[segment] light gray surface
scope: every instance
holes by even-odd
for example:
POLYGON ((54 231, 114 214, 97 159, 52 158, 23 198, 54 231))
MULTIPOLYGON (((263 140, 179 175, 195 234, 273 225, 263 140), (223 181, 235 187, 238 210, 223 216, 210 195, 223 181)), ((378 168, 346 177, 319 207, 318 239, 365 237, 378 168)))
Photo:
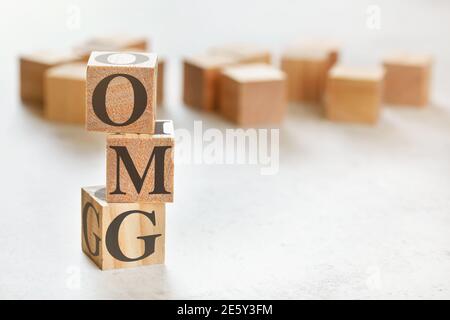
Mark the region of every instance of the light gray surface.
POLYGON ((6 28, 1 28, 3 43, 11 44, 2 48, 1 107, 2 111, 1 142, 0 298, 450 298, 450 148, 449 49, 442 31, 450 30, 449 5, 446 1, 408 1, 408 6, 382 1, 383 23, 381 31, 366 30, 364 25, 365 3, 347 2, 338 6, 319 1, 309 7, 293 1, 283 1, 278 5, 258 1, 259 7, 250 11, 230 0, 219 6, 200 1, 190 2, 165 1, 161 4, 147 3, 136 4, 142 10, 125 12, 118 3, 108 6, 95 22, 86 2, 81 2, 83 27, 77 31, 64 30, 66 3, 57 1, 28 6, 8 1, 6 28), (80 247, 80 187, 105 182, 105 135, 87 132, 81 127, 51 124, 20 104, 18 98, 16 57, 18 52, 54 44, 66 45, 91 34, 108 30, 102 23, 108 17, 119 19, 123 23, 112 29, 131 32, 139 26, 147 26, 161 49, 169 58, 167 87, 168 106, 158 112, 158 118, 172 118, 177 128, 192 128, 193 120, 204 119, 204 127, 234 127, 213 114, 207 115, 184 108, 179 101, 180 77, 179 56, 203 49, 212 43, 254 39, 275 49, 295 35, 331 35, 345 40, 344 62, 375 63, 380 54, 396 45, 435 53, 437 60, 432 106, 424 110, 385 108, 380 123, 374 127, 333 124, 322 119, 307 106, 290 105, 288 116, 281 130, 281 160, 279 175, 262 177, 257 166, 177 165, 175 169, 175 202, 167 206, 167 265, 101 272, 82 253, 80 247), (279 22, 269 26, 264 23, 271 14, 279 22), (247 14, 237 12, 231 22, 230 17, 238 6, 247 14), (240 35, 233 31, 231 26, 241 27, 240 35), (147 11, 150 22, 141 22, 147 11), (416 24, 419 15, 425 23, 416 24))

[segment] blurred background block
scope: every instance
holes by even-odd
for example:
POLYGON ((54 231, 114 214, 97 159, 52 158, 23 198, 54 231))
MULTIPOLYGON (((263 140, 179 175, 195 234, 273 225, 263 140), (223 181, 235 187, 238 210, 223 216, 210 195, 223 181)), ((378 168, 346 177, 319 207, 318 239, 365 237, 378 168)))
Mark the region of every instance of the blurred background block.
POLYGON ((285 78, 285 74, 277 68, 264 64, 249 64, 225 68, 221 74, 220 93, 220 113, 226 118, 238 124, 246 126, 268 124, 278 124, 282 122, 286 113, 287 105, 285 78))
POLYGON ((329 57, 327 51, 315 51, 296 49, 292 50, 283 53, 282 57, 281 68, 287 75, 288 96, 290 102, 304 102, 317 103, 321 102, 325 85, 325 81, 327 76, 329 61, 329 57))
POLYGON ((85 124, 86 84, 86 63, 72 63, 70 64, 65 64, 51 68, 46 71, 45 78, 44 114, 46 118, 52 121, 85 124))
POLYGON ((20 58, 20 94, 22 101, 32 104, 42 106, 44 93, 44 79, 45 71, 50 68, 59 65, 70 62, 80 61, 81 57, 69 51, 64 51, 48 50, 46 51, 40 51, 29 54, 23 55, 20 58))
POLYGON ((325 53, 328 57, 328 69, 338 62, 340 54, 342 48, 341 44, 337 41, 332 39, 323 39, 320 37, 315 38, 307 38, 294 40, 289 43, 286 47, 285 52, 294 54, 296 53, 300 55, 302 54, 313 53, 325 53))
POLYGON ((84 42, 74 47, 74 52, 82 56, 85 61, 87 62, 92 51, 150 51, 150 47, 149 42, 146 37, 136 37, 118 34, 116 35, 111 35, 107 36, 95 37, 91 38, 84 42))
POLYGON ((187 105, 207 111, 217 109, 218 103, 219 77, 221 69, 226 66, 236 64, 236 60, 228 55, 210 54, 199 54, 185 58, 183 62, 183 102, 187 105))
POLYGON ((387 57, 383 60, 383 64, 386 71, 384 94, 384 101, 390 104, 416 106, 422 107, 428 105, 430 97, 430 89, 432 62, 432 56, 408 54, 398 54, 387 57))
POLYGON ((381 68, 360 68, 341 66, 335 66, 330 72, 328 76, 326 92, 326 114, 327 118, 334 121, 364 123, 375 124, 378 120, 382 101, 384 70, 381 68))
POLYGON ((220 46, 216 46, 212 47, 208 50, 209 53, 222 55, 229 56, 235 59, 239 63, 264 63, 271 64, 271 54, 270 50, 257 45, 251 44, 238 44, 228 44, 220 46))

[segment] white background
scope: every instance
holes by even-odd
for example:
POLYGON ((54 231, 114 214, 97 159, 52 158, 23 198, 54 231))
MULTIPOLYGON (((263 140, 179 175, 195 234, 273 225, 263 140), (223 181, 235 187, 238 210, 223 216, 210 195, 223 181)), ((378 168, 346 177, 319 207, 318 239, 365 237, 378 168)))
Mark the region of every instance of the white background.
POLYGON ((260 1, 59 1, 3 1, 0 5, 1 66, 0 95, 1 124, 0 129, 0 208, 0 298, 450 298, 450 48, 448 36, 450 29, 450 3, 446 1, 298 1, 291 0, 260 1), (38 49, 70 47, 88 37, 115 32, 150 36, 155 50, 168 58, 166 89, 167 104, 157 117, 173 119, 177 128, 192 128, 194 120, 204 120, 204 127, 234 128, 213 113, 208 115, 185 108, 180 101, 181 76, 180 59, 183 55, 199 52, 212 45, 230 42, 252 42, 267 46, 276 54, 291 40, 301 37, 335 38, 343 44, 342 63, 374 66, 385 53, 398 49, 431 53, 436 57, 432 105, 424 110, 385 107, 379 124, 374 127, 336 124, 325 121, 311 107, 292 105, 281 129, 280 170, 276 176, 261 176, 257 166, 177 165, 175 171, 175 203, 168 205, 166 265, 100 272, 82 253, 80 247, 80 186, 103 184, 105 180, 105 135, 85 131, 83 127, 52 124, 21 104, 18 95, 18 54, 38 49), (366 27, 366 10, 369 4, 379 5, 381 12, 381 30, 372 30, 366 27), (81 11, 80 29, 67 28, 70 5, 77 5, 81 11))

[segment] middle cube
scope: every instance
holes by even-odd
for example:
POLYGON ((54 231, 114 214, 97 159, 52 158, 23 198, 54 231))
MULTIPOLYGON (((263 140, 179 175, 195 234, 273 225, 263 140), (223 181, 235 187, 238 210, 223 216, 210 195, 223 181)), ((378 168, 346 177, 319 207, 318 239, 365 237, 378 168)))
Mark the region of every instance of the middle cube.
POLYGON ((156 99, 157 55, 152 53, 134 52, 92 52, 87 66, 86 111, 86 130, 95 131, 126 133, 146 133, 150 134, 154 132, 154 126, 156 99))
POLYGON ((155 123, 155 133, 151 135, 147 134, 112 134, 107 137, 107 165, 106 201, 111 202, 173 202, 174 159, 174 134, 172 121, 166 120, 157 120, 155 123))

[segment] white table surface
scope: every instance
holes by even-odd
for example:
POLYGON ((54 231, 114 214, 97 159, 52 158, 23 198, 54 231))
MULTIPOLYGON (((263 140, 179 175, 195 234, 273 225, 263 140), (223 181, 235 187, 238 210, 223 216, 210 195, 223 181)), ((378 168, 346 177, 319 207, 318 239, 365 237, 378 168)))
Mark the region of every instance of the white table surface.
POLYGON ((446 35, 450 29, 450 4, 445 1, 406 1, 395 4, 381 0, 382 26, 379 32, 365 28, 365 8, 369 3, 359 1, 302 3, 287 1, 259 1, 257 6, 236 1, 217 4, 206 1, 183 1, 137 2, 133 4, 138 10, 123 10, 120 3, 98 2, 93 9, 88 1, 20 3, 7 1, 0 30, 2 36, 0 94, 1 124, 0 139, 1 207, 0 220, 0 298, 130 298, 163 299, 188 298, 450 298, 450 51, 446 35), (436 58, 432 105, 425 109, 385 107, 379 124, 374 127, 336 124, 324 120, 309 106, 291 105, 280 134, 280 172, 273 176, 261 176, 258 167, 241 165, 175 165, 175 203, 167 205, 166 265, 102 272, 80 251, 80 187, 105 183, 105 135, 85 131, 83 127, 49 123, 33 110, 22 105, 18 96, 17 54, 33 49, 74 44, 87 36, 109 31, 137 32, 151 35, 157 49, 168 58, 166 89, 167 105, 158 111, 158 118, 173 118, 176 128, 192 128, 194 120, 203 120, 204 127, 233 128, 231 124, 212 114, 205 114, 183 107, 180 101, 181 75, 180 56, 205 49, 208 45, 232 41, 252 41, 264 44, 276 51, 297 35, 329 35, 343 40, 344 63, 377 63, 382 52, 399 47, 433 53, 436 58), (67 5, 78 4, 82 12, 81 29, 69 31, 65 25, 67 5))

